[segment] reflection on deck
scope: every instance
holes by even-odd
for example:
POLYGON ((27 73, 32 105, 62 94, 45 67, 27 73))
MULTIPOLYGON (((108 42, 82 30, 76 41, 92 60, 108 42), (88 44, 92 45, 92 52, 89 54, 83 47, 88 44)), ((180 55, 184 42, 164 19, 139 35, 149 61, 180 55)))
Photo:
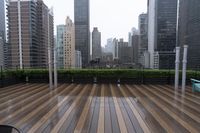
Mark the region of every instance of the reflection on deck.
POLYGON ((6 124, 13 125, 27 133, 38 133, 43 132, 47 133, 51 132, 56 133, 68 133, 77 132, 96 133, 94 132, 103 133, 116 133, 120 132, 124 133, 129 132, 129 133, 148 132, 156 133, 169 132, 183 133, 188 132, 196 133, 200 131, 200 93, 191 93, 191 88, 187 87, 187 91, 184 95, 179 91, 175 92, 172 86, 162 85, 126 85, 104 84, 62 84, 56 89, 50 91, 47 84, 20 84, 18 85, 12 86, 0 89, 0 124, 6 124))

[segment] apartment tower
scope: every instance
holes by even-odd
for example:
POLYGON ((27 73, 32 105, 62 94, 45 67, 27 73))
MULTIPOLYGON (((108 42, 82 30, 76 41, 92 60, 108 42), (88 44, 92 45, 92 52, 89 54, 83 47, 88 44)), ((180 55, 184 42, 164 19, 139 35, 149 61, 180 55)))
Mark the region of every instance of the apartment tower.
POLYGON ((67 16, 66 22, 66 26, 64 41, 64 53, 63 51, 64 57, 64 68, 75 68, 75 37, 74 28, 74 24, 70 18, 68 17, 67 16))
POLYGON ((16 0, 11 0, 9 1, 8 12, 9 30, 8 34, 9 46, 8 44, 9 60, 9 67, 11 68, 15 68, 17 67, 21 69, 24 68, 47 68, 48 66, 48 46, 50 46, 52 53, 53 51, 54 39, 53 33, 54 35, 53 26, 53 14, 43 2, 42 0, 22 0, 24 1, 16 0))

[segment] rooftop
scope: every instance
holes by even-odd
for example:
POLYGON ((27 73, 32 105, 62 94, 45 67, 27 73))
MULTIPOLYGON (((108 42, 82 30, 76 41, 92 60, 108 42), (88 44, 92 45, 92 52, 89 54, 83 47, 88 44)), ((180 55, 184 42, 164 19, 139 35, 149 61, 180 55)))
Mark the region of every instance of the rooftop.
POLYGON ((191 88, 187 86, 187 91, 183 95, 180 90, 174 91, 173 87, 168 85, 130 85, 126 84, 122 85, 112 84, 60 84, 58 88, 51 91, 48 88, 48 84, 18 84, 16 85, 0 89, 0 124, 9 124, 21 129, 24 133, 43 132, 65 133, 68 132, 88 132, 93 133, 97 132, 101 133, 122 132, 128 132, 132 133, 137 132, 150 132, 154 133, 169 132, 174 132, 178 133, 191 132, 195 133, 200 131, 200 93, 195 93, 191 92, 191 88))

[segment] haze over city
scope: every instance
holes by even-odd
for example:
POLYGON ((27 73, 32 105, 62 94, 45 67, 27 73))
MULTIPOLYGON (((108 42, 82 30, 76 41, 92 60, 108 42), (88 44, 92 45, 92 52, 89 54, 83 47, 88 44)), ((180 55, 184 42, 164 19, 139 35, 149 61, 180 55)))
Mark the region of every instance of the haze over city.
MULTIPOLYGON (((99 30, 102 34, 102 39, 101 37, 103 47, 105 45, 108 38, 112 38, 114 37, 119 38, 123 38, 127 41, 128 36, 128 32, 130 31, 132 27, 138 27, 138 18, 139 14, 140 14, 147 11, 147 0, 91 0, 90 3, 90 31, 92 32, 93 27, 98 27, 99 30)), ((45 3, 50 7, 52 6, 54 9, 54 25, 55 23, 54 29, 57 25, 61 24, 65 23, 66 16, 70 16, 70 18, 74 19, 74 0, 44 0, 45 3)), ((55 33, 56 33, 56 29, 55 28, 55 33)))

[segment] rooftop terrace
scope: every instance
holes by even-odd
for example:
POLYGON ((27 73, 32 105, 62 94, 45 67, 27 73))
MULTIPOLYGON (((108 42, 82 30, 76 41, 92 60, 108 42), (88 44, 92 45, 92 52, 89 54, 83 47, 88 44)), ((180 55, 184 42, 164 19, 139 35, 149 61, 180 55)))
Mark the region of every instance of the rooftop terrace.
POLYGON ((122 85, 112 84, 60 84, 58 88, 51 91, 48 88, 48 84, 20 84, 0 89, 0 124, 9 124, 21 129, 24 133, 38 133, 42 132, 49 133, 62 133, 81 132, 96 133, 94 132, 103 133, 116 133, 120 132, 124 133, 128 132, 131 133, 150 132, 154 133, 171 132, 182 133, 189 132, 196 133, 200 131, 200 93, 195 93, 191 92, 191 88, 187 86, 187 90, 184 95, 179 91, 174 91, 173 87, 168 85, 130 85, 126 84, 122 85))

